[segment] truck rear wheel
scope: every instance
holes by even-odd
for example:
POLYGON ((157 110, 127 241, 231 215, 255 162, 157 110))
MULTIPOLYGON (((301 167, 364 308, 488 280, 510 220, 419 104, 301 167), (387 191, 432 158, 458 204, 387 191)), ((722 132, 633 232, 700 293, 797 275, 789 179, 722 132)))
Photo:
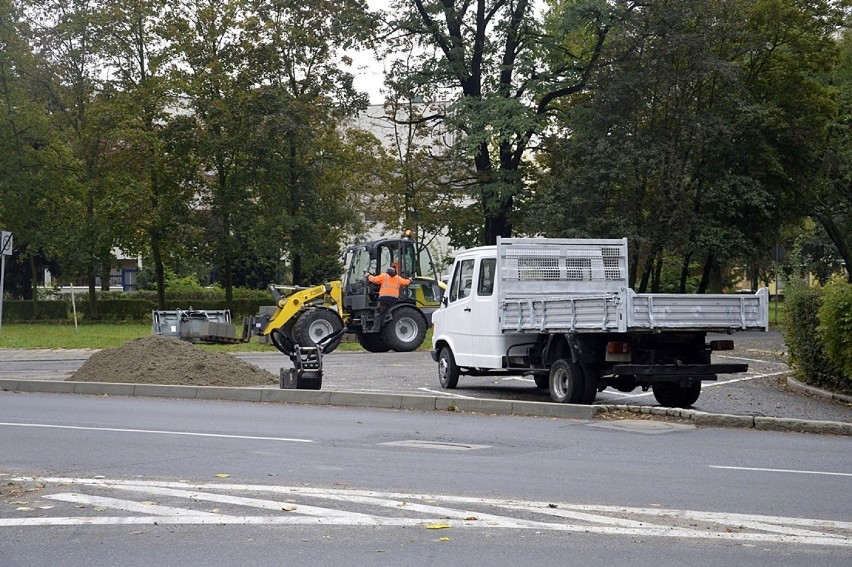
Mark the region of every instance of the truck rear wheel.
MULTIPOLYGON (((301 314, 293 327, 292 336, 294 342, 299 345, 313 347, 323 338, 339 331, 343 328, 343 324, 339 316, 331 310, 320 308, 308 309, 301 314)), ((324 353, 331 353, 342 341, 342 336, 326 347, 324 353)))
POLYGON ((549 390, 552 401, 559 403, 581 403, 584 395, 585 381, 582 366, 579 364, 570 362, 565 359, 557 359, 551 367, 549 378, 549 390))
POLYGON ((581 365, 583 372, 583 392, 579 403, 586 405, 591 405, 595 400, 598 390, 598 376, 599 374, 597 364, 582 363, 581 365))
POLYGON ((382 335, 385 343, 393 350, 399 352, 408 352, 416 350, 422 343, 425 338, 427 330, 426 318, 415 308, 407 305, 395 308, 391 315, 391 320, 382 330, 382 335))
POLYGON ((455 362, 454 357, 449 347, 445 346, 440 349, 438 360, 438 375, 441 386, 446 389, 455 389, 457 385, 460 373, 458 368, 455 362))
POLYGON ((362 347, 369 352, 380 353, 389 351, 390 347, 384 340, 380 333, 369 333, 357 332, 357 340, 362 347))
POLYGON ((668 407, 689 408, 696 402, 700 395, 701 391, 701 384, 700 380, 692 380, 688 384, 683 385, 673 382, 663 382, 652 385, 652 390, 655 398, 660 405, 668 407))

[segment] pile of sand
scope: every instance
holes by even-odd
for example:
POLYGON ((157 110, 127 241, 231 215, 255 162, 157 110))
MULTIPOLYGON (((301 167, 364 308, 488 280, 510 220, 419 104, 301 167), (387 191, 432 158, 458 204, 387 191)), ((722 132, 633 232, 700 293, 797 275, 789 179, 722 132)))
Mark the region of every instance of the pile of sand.
POLYGON ((277 376, 226 353, 203 350, 187 342, 169 337, 153 335, 129 341, 119 347, 102 350, 93 354, 69 379, 73 381, 211 386, 224 386, 239 387, 272 385, 278 383, 277 376))

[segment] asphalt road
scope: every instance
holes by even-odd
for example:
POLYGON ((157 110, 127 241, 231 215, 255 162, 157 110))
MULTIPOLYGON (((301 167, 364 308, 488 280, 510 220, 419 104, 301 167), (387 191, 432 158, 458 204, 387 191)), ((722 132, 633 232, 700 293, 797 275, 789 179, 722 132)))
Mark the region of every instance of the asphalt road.
MULTIPOLYGON (((778 332, 745 332, 733 334, 736 350, 714 356, 715 362, 745 362, 749 364, 749 373, 720 376, 718 382, 704 382, 702 394, 693 409, 713 413, 852 423, 852 405, 809 395, 789 388, 785 379, 789 375, 783 338, 778 332)), ((458 387, 453 390, 443 390, 438 382, 436 365, 426 351, 407 353, 382 353, 348 352, 338 350, 324 357, 324 373, 323 390, 340 391, 439 395, 451 397, 502 399, 529 401, 550 401, 546 390, 536 388, 531 378, 517 377, 461 377, 458 387)), ((92 351, 18 351, 0 350, 0 378, 67 379, 86 359, 92 351)), ((622 404, 656 406, 656 402, 651 392, 636 391, 626 394, 609 389, 598 394, 595 404, 622 404)), ((279 369, 292 367, 289 359, 272 349, 267 353, 243 353, 236 355, 248 362, 277 374, 279 369)))
POLYGON ((614 422, 232 402, 0 392, 0 480, 0 563, 8 567, 131 565, 472 565, 637 564, 715 566, 848 565, 852 546, 852 441, 846 437, 655 424, 628 428, 614 422))

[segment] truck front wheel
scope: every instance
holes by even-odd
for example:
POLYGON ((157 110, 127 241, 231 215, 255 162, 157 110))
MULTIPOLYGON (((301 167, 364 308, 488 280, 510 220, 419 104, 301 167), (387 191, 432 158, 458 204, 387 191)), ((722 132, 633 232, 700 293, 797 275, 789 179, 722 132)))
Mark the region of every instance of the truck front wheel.
POLYGON ((552 364, 549 376, 549 390, 552 401, 559 403, 581 403, 584 395, 585 381, 582 367, 579 364, 570 362, 565 359, 558 359, 552 364))
POLYGON ((438 375, 441 386, 446 389, 455 389, 457 385, 459 377, 459 370, 455 362, 454 357, 449 347, 443 346, 440 351, 438 358, 438 375))
POLYGON ((692 380, 688 384, 684 385, 672 382, 663 382, 652 385, 652 390, 655 398, 660 405, 668 407, 689 408, 696 402, 700 395, 701 391, 701 384, 700 380, 692 380))
MULTIPOLYGON (((313 347, 323 338, 339 331, 343 328, 343 324, 339 316, 333 311, 322 308, 313 308, 306 311, 299 316, 293 327, 292 334, 293 341, 297 344, 304 347, 313 347)), ((342 339, 342 335, 325 348, 325 353, 330 353, 339 345, 342 339)))
POLYGON ((384 341, 392 350, 399 352, 408 352, 416 350, 422 343, 425 338, 427 330, 426 319, 419 310, 410 306, 403 306, 395 309, 391 315, 391 320, 382 330, 384 341))

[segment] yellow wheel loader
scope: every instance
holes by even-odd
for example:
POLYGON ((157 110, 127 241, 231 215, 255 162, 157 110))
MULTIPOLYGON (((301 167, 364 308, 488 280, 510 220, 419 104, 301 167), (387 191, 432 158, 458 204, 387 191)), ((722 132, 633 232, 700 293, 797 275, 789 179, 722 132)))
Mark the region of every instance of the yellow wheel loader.
POLYGON ((292 358, 298 347, 320 347, 323 353, 334 351, 345 333, 354 333, 362 346, 370 352, 415 351, 422 343, 431 322, 431 315, 439 307, 444 284, 439 280, 428 248, 406 235, 401 238, 387 238, 348 246, 345 252, 343 279, 308 287, 273 285, 268 286, 276 305, 275 313, 245 318, 241 337, 237 337, 228 311, 193 310, 157 311, 153 313, 153 333, 172 336, 193 342, 220 343, 247 342, 254 335, 268 336, 277 349, 292 358), (401 275, 412 280, 402 291, 398 303, 385 312, 379 330, 373 331, 374 314, 378 303, 378 287, 367 280, 365 273, 382 273, 392 266, 401 275))
POLYGON ((431 316, 440 304, 443 284, 439 280, 428 248, 406 235, 401 238, 388 238, 348 246, 344 257, 345 269, 342 281, 334 281, 310 287, 270 286, 277 308, 273 315, 254 318, 254 334, 266 335, 279 350, 289 355, 291 343, 312 347, 323 340, 323 352, 330 352, 336 348, 345 332, 354 333, 362 346, 370 352, 386 352, 391 350, 405 352, 416 350, 422 343, 431 324, 431 316), (392 265, 400 275, 412 280, 411 284, 403 289, 398 303, 385 313, 378 332, 373 331, 374 314, 378 303, 378 287, 367 280, 365 273, 382 273, 392 265))

